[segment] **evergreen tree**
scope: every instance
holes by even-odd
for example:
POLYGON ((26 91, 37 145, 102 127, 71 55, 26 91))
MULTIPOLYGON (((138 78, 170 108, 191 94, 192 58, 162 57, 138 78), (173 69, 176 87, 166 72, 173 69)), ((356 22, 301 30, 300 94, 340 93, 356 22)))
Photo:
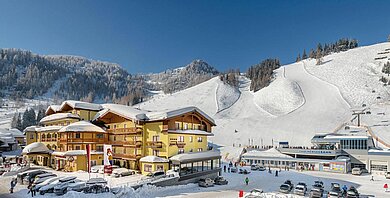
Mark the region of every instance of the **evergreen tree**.
POLYGON ((387 41, 390 42, 390 35, 388 35, 387 41))
POLYGON ((307 58, 306 50, 304 49, 302 57, 302 60, 308 59, 307 58))
POLYGON ((382 72, 388 75, 389 77, 390 71, 390 62, 386 62, 388 63, 385 63, 382 69, 382 72))
POLYGON ((316 65, 321 65, 322 63, 323 54, 322 53, 322 48, 320 44, 319 44, 317 48, 316 55, 316 65))
POLYGON ((315 53, 313 49, 311 49, 309 54, 309 58, 315 58, 315 53))
POLYGON ((39 109, 36 120, 36 125, 39 125, 40 120, 44 117, 45 117, 45 110, 41 108, 42 109, 39 109))
POLYGON ((14 114, 14 115, 11 122, 11 128, 17 128, 17 129, 22 131, 23 129, 21 118, 20 113, 18 113, 14 114))
POLYGON ((299 53, 296 59, 296 63, 297 62, 301 61, 301 58, 299 53))
POLYGON ((31 109, 26 109, 25 113, 23 114, 22 127, 24 129, 29 126, 35 125, 36 123, 36 115, 34 109, 30 108, 31 109))

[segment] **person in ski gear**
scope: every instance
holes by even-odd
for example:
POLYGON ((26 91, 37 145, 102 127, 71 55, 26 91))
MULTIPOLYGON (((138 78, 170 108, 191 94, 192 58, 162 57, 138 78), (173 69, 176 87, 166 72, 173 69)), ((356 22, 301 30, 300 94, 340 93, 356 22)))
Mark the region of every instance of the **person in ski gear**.
POLYGON ((247 177, 246 176, 245 181, 245 182, 247 186, 249 182, 249 178, 247 177))

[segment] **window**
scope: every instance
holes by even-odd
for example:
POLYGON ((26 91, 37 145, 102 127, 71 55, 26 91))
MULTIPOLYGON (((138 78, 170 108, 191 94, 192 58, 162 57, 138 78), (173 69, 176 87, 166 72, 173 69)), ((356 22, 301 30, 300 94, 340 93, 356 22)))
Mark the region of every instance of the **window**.
POLYGON ((34 139, 34 134, 30 134, 30 139, 34 139))
MULTIPOLYGON (((96 134, 96 138, 103 138, 104 137, 103 134, 96 134)), ((115 137, 115 136, 114 135, 114 137, 115 137)))
POLYGON ((69 125, 70 123, 70 121, 66 121, 66 125, 69 125))
POLYGON ((188 128, 188 123, 185 123, 184 126, 184 130, 187 130, 188 128))
POLYGON ((91 160, 90 163, 91 163, 91 167, 97 165, 97 161, 95 160, 91 160))
POLYGON ((117 125, 113 125, 113 129, 116 129, 117 127, 117 125))
POLYGON ((155 156, 159 156, 160 151, 158 150, 153 150, 153 155, 155 156))
POLYGON ((189 142, 193 142, 193 136, 190 136, 189 138, 189 142))
POLYGON ((163 171, 164 169, 164 165, 157 165, 156 167, 158 171, 163 171))
POLYGON ((193 149, 190 149, 189 152, 193 152, 193 149))
POLYGON ((75 146, 75 150, 80 150, 80 146, 75 146))
POLYGON ((127 127, 127 123, 126 125, 125 123, 123 128, 126 128, 127 127))
POLYGON ((197 140, 198 142, 202 142, 203 140, 203 138, 202 137, 198 137, 197 140))
POLYGON ((75 136, 75 138, 80 138, 80 133, 76 133, 75 136))
POLYGON ((175 123, 175 127, 178 131, 180 128, 180 123, 178 122, 175 123))
POLYGON ((96 146, 96 151, 103 151, 103 146, 99 145, 101 146, 96 146))
POLYGON ((148 164, 144 164, 144 171, 147 172, 152 172, 152 165, 148 164))
POLYGON ((157 135, 155 136, 153 136, 153 142, 160 141, 160 137, 157 135))
POLYGON ((184 149, 178 149, 178 154, 184 153, 184 149))
POLYGON ((198 148, 198 152, 202 152, 203 150, 203 148, 198 148))
POLYGON ((180 142, 184 142, 184 136, 178 136, 178 137, 177 141, 180 142))

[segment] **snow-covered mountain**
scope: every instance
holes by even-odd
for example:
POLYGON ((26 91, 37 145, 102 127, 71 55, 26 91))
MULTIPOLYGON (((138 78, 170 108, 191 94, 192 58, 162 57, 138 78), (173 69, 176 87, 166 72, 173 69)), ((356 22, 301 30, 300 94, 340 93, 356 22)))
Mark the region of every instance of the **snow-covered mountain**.
POLYGON ((279 141, 287 141, 294 145, 310 145, 310 140, 315 133, 324 132, 332 132, 339 128, 344 123, 349 121, 352 116, 351 108, 367 106, 390 99, 388 86, 378 80, 383 76, 388 76, 381 72, 384 63, 387 62, 390 54, 383 53, 390 50, 390 43, 382 43, 370 46, 361 47, 344 52, 336 53, 324 57, 323 64, 317 66, 315 60, 310 59, 287 65, 275 70, 275 77, 269 86, 256 92, 249 91, 250 80, 243 76, 240 77, 240 86, 238 91, 230 92, 218 78, 214 78, 191 88, 169 95, 159 95, 148 101, 136 106, 142 109, 153 110, 159 110, 191 105, 197 106, 212 116, 216 121, 217 125, 214 129, 215 136, 210 139, 213 143, 225 145, 241 144, 270 145, 279 141), (230 97, 218 92, 222 86, 223 93, 229 93, 230 97), (219 104, 227 104, 222 106, 223 112, 219 104))
POLYGON ((203 60, 195 60, 183 67, 177 67, 179 68, 165 70, 164 72, 159 73, 155 73, 149 74, 144 76, 147 81, 157 90, 162 90, 166 93, 173 93, 193 86, 208 80, 220 73, 216 69, 203 60))

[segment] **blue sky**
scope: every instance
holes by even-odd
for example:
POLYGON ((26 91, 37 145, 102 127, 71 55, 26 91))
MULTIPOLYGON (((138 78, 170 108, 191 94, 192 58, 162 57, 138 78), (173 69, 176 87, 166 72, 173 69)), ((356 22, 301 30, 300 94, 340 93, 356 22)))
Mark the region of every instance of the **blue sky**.
POLYGON ((149 1, 86 1, 8 1, 0 2, 0 48, 18 48, 27 49, 40 54, 63 54, 84 56, 93 59, 119 63, 131 73, 157 72, 184 65, 195 59, 203 59, 221 71, 231 68, 240 68, 242 71, 268 57, 279 58, 284 64, 294 61, 298 53, 315 47, 317 43, 331 42, 343 37, 358 39, 361 46, 385 41, 390 31, 390 1, 302 1, 249 1, 188 0, 168 1, 163 0, 149 1))

